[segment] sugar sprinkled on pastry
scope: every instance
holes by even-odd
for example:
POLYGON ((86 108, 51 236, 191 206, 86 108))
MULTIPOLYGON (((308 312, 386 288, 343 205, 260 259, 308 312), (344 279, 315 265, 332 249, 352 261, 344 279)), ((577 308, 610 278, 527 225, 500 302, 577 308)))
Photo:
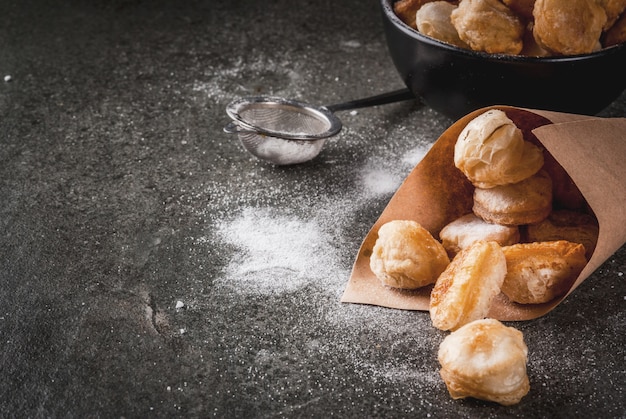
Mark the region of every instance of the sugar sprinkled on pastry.
POLYGON ((475 188, 474 195, 473 212, 481 218, 489 222, 506 225, 521 225, 540 222, 547 218, 552 210, 552 180, 544 170, 518 183, 503 185, 488 189, 475 188))
POLYGON ((487 222, 471 212, 449 223, 440 231, 439 236, 444 247, 447 251, 449 255, 453 256, 464 248, 479 240, 488 241, 494 241, 503 246, 517 243, 520 239, 520 232, 518 226, 507 226, 487 222))
POLYGON ((437 280, 431 292, 430 301, 430 315, 433 325, 437 328, 443 330, 454 330, 472 321, 486 317, 490 309, 493 300, 500 292, 500 288, 506 274, 506 261, 500 245, 496 242, 478 241, 458 253, 437 280))
POLYGON ((519 182, 537 173, 544 164, 543 151, 533 144, 524 140, 523 133, 503 111, 496 109, 491 109, 472 119, 461 132, 455 145, 454 156, 454 163, 476 187, 487 188, 519 182))
POLYGON ((501 288, 502 292, 512 301, 524 304, 535 304, 548 302, 566 293, 587 263, 584 246, 578 243, 561 240, 559 241, 525 243, 502 247, 507 265, 507 273, 501 288))
POLYGON ((456 9, 456 5, 445 1, 434 1, 425 4, 416 12, 416 26, 418 31, 428 36, 444 42, 464 48, 469 48, 466 43, 461 40, 455 27, 453 26, 450 18, 452 11, 456 9))
POLYGON ((417 222, 410 220, 393 220, 382 225, 379 230, 377 239, 370 257, 370 267, 373 273, 380 279, 383 284, 394 288, 409 289, 416 289, 434 283, 450 262, 444 247, 430 233, 417 222))
POLYGON ((438 359, 441 366, 440 373, 452 398, 457 399, 469 397, 496 402, 502 405, 512 405, 517 403, 531 390, 526 368, 528 350, 524 341, 522 332, 512 327, 508 327, 494 319, 482 319, 469 323, 447 336, 440 345, 438 352, 438 359))
POLYGON ((490 53, 517 54, 522 50, 522 38, 524 31, 524 26, 520 19, 505 5, 499 0, 461 0, 458 7, 451 14, 452 23, 457 30, 460 38, 474 50, 490 53))

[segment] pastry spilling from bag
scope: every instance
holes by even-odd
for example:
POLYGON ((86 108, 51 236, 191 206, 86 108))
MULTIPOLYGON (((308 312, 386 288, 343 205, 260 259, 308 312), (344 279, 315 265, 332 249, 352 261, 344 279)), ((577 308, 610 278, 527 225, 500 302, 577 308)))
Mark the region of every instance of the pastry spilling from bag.
POLYGON ((526 370, 528 349, 524 341, 522 332, 514 328, 506 326, 494 319, 484 319, 471 322, 451 333, 441 343, 438 352, 438 360, 441 366, 440 373, 452 398, 457 399, 469 397, 496 402, 502 405, 512 405, 518 403, 529 391, 530 385, 526 370))
POLYGON ((465 191, 468 208, 472 211, 448 221, 440 230, 437 238, 415 220, 391 220, 380 226, 370 258, 370 269, 385 287, 406 290, 422 289, 434 284, 429 291, 429 311, 434 326, 442 330, 455 330, 470 322, 487 317, 494 300, 499 296, 515 304, 543 304, 566 294, 587 263, 598 239, 597 220, 590 214, 584 211, 584 201, 567 182, 565 187, 553 186, 552 177, 562 181, 568 177, 539 145, 525 138, 525 133, 501 109, 490 109, 471 119, 458 135, 454 145, 453 158, 455 169, 472 185, 465 191))
POLYGON ((507 273, 507 263, 501 246, 495 242, 477 241, 457 254, 452 261, 439 277, 431 292, 430 305, 430 314, 433 325, 437 328, 443 330, 455 330, 462 326, 475 320, 485 318, 490 310, 493 299, 500 293, 503 282, 507 273))
POLYGON ((512 301, 523 304, 537 304, 547 302, 565 293, 569 288, 587 263, 584 246, 582 244, 559 240, 560 241, 523 243, 502 247, 506 260, 507 272, 500 290, 512 301))
POLYGON ((378 238, 370 259, 370 266, 373 272, 379 277, 383 284, 400 289, 414 289, 433 284, 449 263, 449 258, 442 244, 437 241, 430 233, 416 222, 407 220, 394 220, 382 226, 378 233, 378 238))
POLYGON ((590 53, 626 41, 626 0, 466 0, 454 1, 412 0, 399 0, 393 4, 396 15, 408 25, 427 36, 452 45, 485 53, 534 56, 564 56, 590 53))

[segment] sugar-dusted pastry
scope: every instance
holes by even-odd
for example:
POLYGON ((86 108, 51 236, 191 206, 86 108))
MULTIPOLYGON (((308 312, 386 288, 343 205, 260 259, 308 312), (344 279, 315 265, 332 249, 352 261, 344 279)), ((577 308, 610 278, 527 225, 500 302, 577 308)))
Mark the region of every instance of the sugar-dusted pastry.
POLYGON ((489 222, 505 225, 521 225, 541 222, 549 215, 552 209, 552 181, 546 172, 542 170, 529 178, 517 183, 499 186, 489 189, 475 188, 473 210, 476 215, 489 222))
POLYGON ((474 50, 497 54, 498 53, 516 55, 522 50, 523 44, 522 39, 524 31, 524 24, 509 8, 498 0, 461 0, 458 7, 451 13, 451 20, 458 33, 460 38, 474 50))
POLYGON ((498 403, 502 405, 510 405, 517 404, 531 390, 526 368, 528 351, 522 332, 512 327, 508 327, 494 319, 482 319, 470 323, 453 332, 441 342, 438 352, 438 360, 441 366, 440 373, 452 398, 457 399, 469 397, 498 403))
POLYGON ((533 34, 538 43, 545 49, 556 55, 573 55, 589 53, 601 48, 600 43, 600 37, 607 19, 606 11, 596 0, 536 0, 533 12, 534 19, 533 34))
POLYGON ((434 283, 450 262, 446 252, 442 245, 431 234, 417 222, 410 220, 395 220, 385 223, 380 227, 370 260, 370 267, 372 271, 381 281, 385 285, 396 288, 407 289, 416 289, 434 283))
POLYGON ((454 163, 476 187, 485 188, 490 188, 501 185, 519 182, 537 173, 544 164, 544 158, 542 150, 533 144, 524 140, 523 133, 503 111, 498 109, 490 109, 470 121, 460 134, 455 145, 454 156, 454 163))
POLYGON ((537 242, 511 245, 502 248, 506 259, 507 271, 501 290, 512 301, 524 304, 535 304, 547 302, 566 293, 587 263, 584 245, 561 240, 549 242, 537 242))
POLYGON ((556 210, 551 212, 547 219, 537 224, 532 224, 527 227, 527 240, 531 242, 535 242, 565 240, 576 243, 582 244, 585 248, 585 254, 588 260, 591 256, 597 243, 599 232, 599 227, 595 217, 585 213, 563 210, 556 210))
POLYGON ((393 8, 394 12, 404 23, 413 28, 416 29, 416 13, 424 4, 434 0, 399 0, 393 3, 393 8))
POLYGON ((506 274, 506 261, 500 245, 495 242, 478 241, 458 253, 437 280, 431 292, 430 299, 430 315, 433 325, 437 328, 443 330, 455 330, 472 321, 486 317, 490 309, 494 297, 500 293, 500 288, 506 274))
POLYGON ((434 1, 423 5, 417 12, 415 20, 418 31, 437 40, 463 48, 469 48, 466 43, 461 40, 457 32, 450 19, 451 13, 456 7, 455 5, 446 1, 434 1))
POLYGON ((503 246, 518 243, 520 239, 520 232, 518 226, 506 226, 497 224, 489 223, 472 213, 469 213, 459 218, 446 225, 440 232, 439 236, 442 243, 448 254, 452 257, 461 250, 469 246, 476 241, 494 241, 503 246))

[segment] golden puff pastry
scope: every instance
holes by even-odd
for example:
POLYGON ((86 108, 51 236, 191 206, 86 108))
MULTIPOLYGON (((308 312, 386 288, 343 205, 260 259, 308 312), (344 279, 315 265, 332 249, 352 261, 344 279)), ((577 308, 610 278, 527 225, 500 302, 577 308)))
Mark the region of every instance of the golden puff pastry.
POLYGON ((481 218, 489 222, 505 225, 521 225, 540 222, 547 218, 552 209, 552 181, 546 172, 542 170, 529 178, 517 183, 499 186, 489 189, 475 188, 474 195, 473 212, 481 218))
POLYGON ((587 263, 584 245, 561 240, 549 242, 537 242, 511 245, 502 248, 506 259, 507 273, 501 288, 502 292, 512 301, 523 304, 536 304, 548 302, 566 293, 587 263))
POLYGON ((495 242, 478 241, 458 253, 437 280, 431 292, 430 299, 430 315, 433 325, 437 328, 443 330, 455 330, 472 321, 486 317, 490 309, 493 300, 500 292, 500 288, 506 274, 506 261, 500 245, 495 242))
POLYGON ((416 289, 434 283, 450 262, 447 254, 441 243, 434 238, 429 231, 413 220, 395 220, 385 223, 380 227, 370 260, 370 268, 383 284, 394 288, 407 289, 416 289))
POLYGON ((589 214, 565 210, 553 210, 546 220, 536 224, 532 224, 527 227, 527 240, 531 242, 535 242, 565 240, 576 243, 582 244, 585 248, 585 254, 588 260, 591 256, 597 243, 599 232, 599 227, 594 217, 589 214))
POLYGON ((440 373, 452 398, 457 399, 469 397, 498 403, 502 405, 512 405, 518 403, 531 390, 527 372, 527 357, 528 351, 522 332, 512 327, 508 327, 494 319, 482 319, 469 323, 447 336, 440 345, 438 352, 438 360, 441 366, 440 373))
POLYGON ((439 236, 442 243, 448 254, 452 257, 461 250, 469 246, 476 241, 494 241, 502 246, 514 244, 520 242, 520 231, 518 226, 506 226, 497 224, 489 223, 472 213, 469 213, 459 218, 446 225, 440 232, 439 236))
POLYGON ((497 54, 519 54, 523 46, 524 25, 518 17, 505 5, 498 0, 462 0, 459 5, 451 14, 451 20, 458 33, 460 38, 474 50, 497 54))
POLYGON ((417 11, 415 20, 418 31, 426 35, 443 42, 463 48, 469 48, 467 44, 461 40, 455 27, 453 26, 450 18, 452 11, 456 9, 455 5, 446 1, 434 1, 425 4, 417 11))
POLYGON ((476 187, 487 188, 519 182, 533 175, 539 171, 544 163, 543 151, 532 143, 525 141, 522 132, 502 110, 491 109, 471 120, 461 132, 455 145, 454 154, 454 163, 476 187))
POLYGON ((533 12, 534 19, 533 34, 538 44, 555 55, 573 55, 590 53, 601 48, 600 39, 607 17, 604 9, 596 0, 536 0, 533 12))

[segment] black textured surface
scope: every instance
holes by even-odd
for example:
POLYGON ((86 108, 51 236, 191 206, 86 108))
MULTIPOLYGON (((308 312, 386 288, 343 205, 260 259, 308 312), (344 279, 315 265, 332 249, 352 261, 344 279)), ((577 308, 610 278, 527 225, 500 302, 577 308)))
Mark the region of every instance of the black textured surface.
MULTIPOLYGON (((222 132, 227 102, 242 95, 270 93, 325 105, 402 87, 386 49, 377 1, 90 1, 22 0, 0 4, 0 77, 0 106, 0 417, 491 417, 625 417, 626 315, 625 251, 623 247, 553 312, 535 321, 516 323, 528 342, 531 391, 517 406, 505 407, 473 400, 452 401, 437 373, 436 349, 445 335, 432 328, 428 314, 338 303, 361 240, 397 187, 432 142, 452 121, 417 103, 401 103, 340 114, 346 128, 313 162, 297 167, 274 168, 247 155, 237 140, 222 132)), ((626 96, 622 96, 602 114, 626 117, 626 96)))

